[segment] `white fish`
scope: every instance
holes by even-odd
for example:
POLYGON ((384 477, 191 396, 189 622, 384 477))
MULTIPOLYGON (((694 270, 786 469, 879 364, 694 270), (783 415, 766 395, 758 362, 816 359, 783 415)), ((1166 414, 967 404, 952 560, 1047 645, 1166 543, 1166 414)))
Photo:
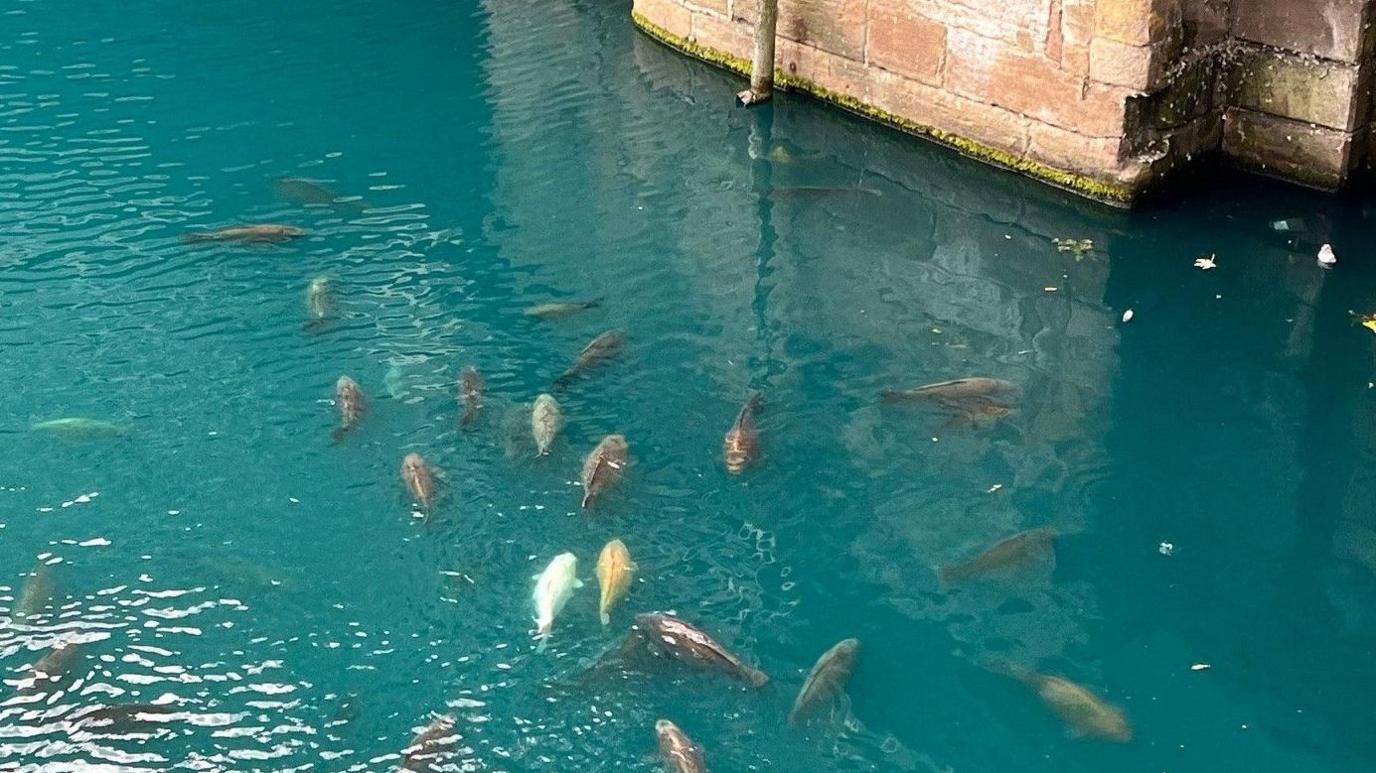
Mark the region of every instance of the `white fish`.
POLYGON ((564 420, 560 406, 553 396, 546 394, 540 394, 536 399, 533 405, 531 415, 531 429, 537 448, 537 454, 543 456, 548 454, 555 439, 564 425, 564 420))
POLYGON ((1123 313, 1122 318, 1122 322, 1126 323, 1131 321, 1135 315, 1133 310, 1129 308, 1123 313))
POLYGON ((554 557, 544 571, 534 577, 536 584, 532 596, 536 612, 537 635, 540 650, 544 650, 556 617, 568 601, 574 589, 582 587, 583 583, 576 578, 577 558, 573 553, 566 552, 554 557))
POLYGON ((1317 256, 1317 261, 1320 266, 1324 268, 1329 268, 1336 264, 1337 260, 1336 256, 1330 244, 1326 243, 1321 246, 1317 256))

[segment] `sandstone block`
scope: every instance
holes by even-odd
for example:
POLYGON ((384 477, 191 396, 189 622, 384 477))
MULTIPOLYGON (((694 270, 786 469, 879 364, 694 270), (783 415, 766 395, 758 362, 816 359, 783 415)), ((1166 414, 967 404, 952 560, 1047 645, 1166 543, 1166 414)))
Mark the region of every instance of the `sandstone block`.
POLYGON ((1224 153, 1241 165, 1255 172, 1296 182, 1325 190, 1336 190, 1345 183, 1360 153, 1356 152, 1358 133, 1320 127, 1294 120, 1240 108, 1230 108, 1225 115, 1222 143, 1224 153))
POLYGON ((1347 131, 1355 130, 1367 120, 1368 95, 1359 86, 1359 66, 1319 61, 1279 53, 1269 49, 1249 48, 1240 51, 1230 71, 1229 84, 1233 105, 1347 131))
POLYGON ((1142 46, 1165 39, 1181 25, 1182 13, 1178 0, 1098 0, 1096 7, 1096 35, 1124 44, 1142 46))
POLYGON ((1115 169, 1120 165, 1122 145, 1122 139, 1118 137, 1090 137, 1059 127, 1033 121, 1029 128, 1029 138, 1028 155, 1039 162, 1063 169, 1093 174, 1115 169))
POLYGON ((686 0, 685 4, 690 10, 697 11, 707 11, 725 16, 728 12, 728 0, 686 0))
POLYGON ((687 38, 691 32, 692 13, 676 0, 635 0, 633 7, 634 12, 641 14, 654 24, 667 30, 671 33, 687 38))
POLYGON ((870 0, 867 61, 871 64, 934 86, 941 82, 941 68, 946 54, 946 26, 913 12, 905 0, 870 0))
MULTIPOLYGON (((778 36, 860 61, 864 58, 867 0, 779 0, 778 36)), ((746 21, 752 28, 757 17, 758 0, 734 0, 731 11, 733 17, 746 21)))
POLYGON ((1141 92, 1152 91, 1161 85, 1172 62, 1163 43, 1141 46, 1129 45, 1104 37, 1096 37, 1090 44, 1089 78, 1097 81, 1125 87, 1141 92))
POLYGON ((1367 0, 1234 0, 1235 34, 1245 39, 1302 53, 1348 62, 1358 62, 1365 36, 1363 13, 1367 0))

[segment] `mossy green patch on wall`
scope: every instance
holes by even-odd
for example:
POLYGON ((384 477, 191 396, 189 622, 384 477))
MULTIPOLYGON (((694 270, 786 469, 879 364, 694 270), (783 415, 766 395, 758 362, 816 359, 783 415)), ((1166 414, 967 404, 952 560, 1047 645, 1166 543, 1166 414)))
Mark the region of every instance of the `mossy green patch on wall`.
MULTIPOLYGON (((785 89, 795 89, 860 116, 874 120, 905 132, 935 141, 969 157, 1019 173, 1116 207, 1129 207, 1141 192, 1137 187, 1046 164, 1024 155, 1000 149, 973 139, 896 115, 849 95, 776 69, 776 86, 785 89)), ((687 39, 656 24, 639 12, 633 11, 632 18, 636 27, 659 42, 703 61, 747 77, 751 65, 746 59, 687 39)))

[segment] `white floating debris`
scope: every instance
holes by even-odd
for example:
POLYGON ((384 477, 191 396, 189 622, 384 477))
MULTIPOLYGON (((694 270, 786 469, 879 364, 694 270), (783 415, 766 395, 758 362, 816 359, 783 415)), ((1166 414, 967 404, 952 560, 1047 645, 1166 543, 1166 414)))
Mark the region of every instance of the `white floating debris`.
POLYGON ((1129 308, 1130 309, 1125 310, 1122 316, 1122 322, 1127 323, 1131 321, 1135 315, 1133 309, 1129 308))
POLYGON ((1202 270, 1211 270, 1217 268, 1216 258, 1216 254, 1210 254, 1209 256, 1197 258, 1192 265, 1202 270))
POLYGON ((1059 289, 1058 288, 1054 286, 1047 286, 1043 288, 1045 292, 1055 292, 1059 289))
POLYGON ((1169 542, 1161 542, 1158 548, 1159 553, 1165 556, 1172 556, 1175 546, 1169 542))
POLYGON ((1336 264, 1337 260, 1336 256, 1330 244, 1326 243, 1321 246, 1317 258, 1318 265, 1324 268, 1330 268, 1336 264))
POLYGON ((1210 669, 1212 667, 1211 664, 1206 663, 1202 662, 1198 662, 1191 665, 1190 668, 1193 671, 1202 671, 1210 669))
POLYGON ((112 544, 109 539, 101 538, 95 538, 87 540, 78 543, 78 546, 83 547, 100 547, 109 546, 112 544))
POLYGON ((986 493, 995 493, 1003 488, 1003 484, 999 483, 995 483, 990 487, 988 488, 986 493))

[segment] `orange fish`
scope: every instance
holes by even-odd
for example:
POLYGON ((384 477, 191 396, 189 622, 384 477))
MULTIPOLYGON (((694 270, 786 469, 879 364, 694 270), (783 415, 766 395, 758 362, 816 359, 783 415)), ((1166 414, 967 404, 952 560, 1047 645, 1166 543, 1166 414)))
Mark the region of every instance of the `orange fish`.
POLYGON ((738 474, 759 455, 759 439, 755 416, 763 402, 759 392, 753 394, 742 408, 731 428, 725 435, 723 446, 723 453, 726 466, 730 473, 738 474))

